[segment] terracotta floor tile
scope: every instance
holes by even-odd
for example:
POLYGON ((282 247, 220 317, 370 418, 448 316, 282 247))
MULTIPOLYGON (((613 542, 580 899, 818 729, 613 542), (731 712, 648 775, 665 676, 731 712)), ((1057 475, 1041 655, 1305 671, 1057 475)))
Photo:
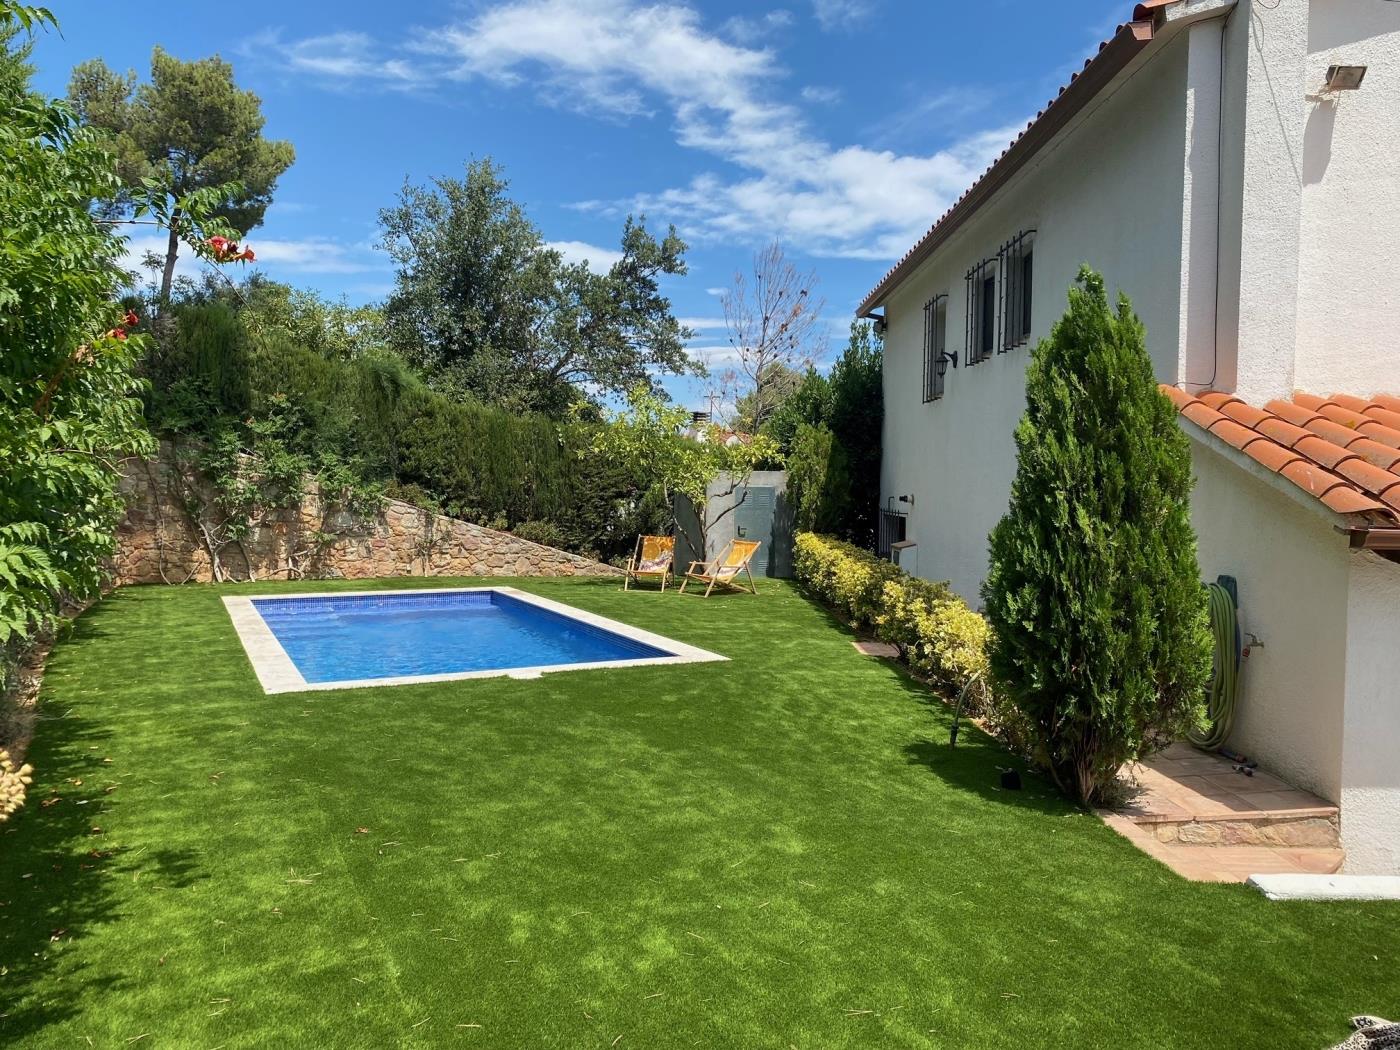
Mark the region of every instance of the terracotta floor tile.
POLYGON ((1330 803, 1308 793, 1295 790, 1286 789, 1280 791, 1243 793, 1239 796, 1261 811, 1324 808, 1333 808, 1330 803))
POLYGON ((1257 771, 1250 777, 1232 770, 1230 761, 1179 742, 1147 762, 1126 765, 1123 772, 1134 779, 1139 790, 1119 813, 1100 813, 1107 824, 1143 851, 1190 880, 1220 882, 1243 882, 1252 874, 1293 872, 1330 873, 1340 869, 1344 855, 1341 848, 1198 845, 1158 840, 1156 825, 1165 822, 1267 819, 1271 813, 1308 809, 1335 809, 1322 799, 1294 788, 1267 772, 1257 771))

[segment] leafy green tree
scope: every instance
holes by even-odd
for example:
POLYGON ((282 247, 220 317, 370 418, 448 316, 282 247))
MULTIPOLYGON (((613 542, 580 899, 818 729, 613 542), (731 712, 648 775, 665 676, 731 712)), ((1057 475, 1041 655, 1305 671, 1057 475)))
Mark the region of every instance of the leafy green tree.
POLYGON ((383 245, 398 265, 396 289, 383 307, 389 344, 427 372, 436 388, 518 410, 538 410, 557 415, 581 396, 580 387, 618 395, 659 373, 681 373, 695 369, 683 346, 689 334, 677 321, 658 285, 661 276, 685 274, 684 244, 672 228, 660 242, 629 217, 621 235, 622 258, 601 275, 582 263, 568 264, 549 246, 519 206, 507 196, 508 185, 490 159, 469 163, 463 179, 439 178, 429 187, 406 185, 396 206, 382 210, 383 245))
POLYGON ((1194 535, 1189 519, 1190 455, 1172 406, 1157 389, 1142 327, 1125 296, 1111 310, 1102 277, 1085 267, 1069 294, 1069 310, 1033 352, 1027 375, 1027 409, 1016 431, 1018 465, 1008 512, 990 535, 990 570, 982 591, 994 636, 990 658, 995 690, 1028 727, 1034 757, 1066 792, 1087 803, 1095 799, 1125 761, 1136 759, 1201 723, 1203 688, 1212 667, 1205 594, 1200 584, 1194 535))
POLYGON ((775 443, 764 435, 755 435, 747 442, 725 443, 717 426, 699 441, 681 435, 690 420, 687 410, 669 403, 646 384, 639 384, 629 391, 627 409, 613 414, 595 432, 592 447, 581 452, 627 467, 633 475, 651 477, 655 503, 667 510, 669 528, 680 530, 692 551, 707 551, 707 534, 719 520, 736 510, 740 503, 724 499, 741 489, 760 464, 782 460, 775 443), (677 497, 684 497, 694 509, 707 507, 711 485, 722 476, 727 479, 718 502, 725 507, 715 518, 700 512, 693 528, 684 524, 686 519, 675 514, 677 497))
POLYGON ((774 440, 784 454, 790 453, 793 449, 798 429, 803 425, 818 426, 827 423, 831 416, 831 384, 827 376, 809 367, 790 394, 779 403, 762 428, 762 432, 774 440))
MULTIPOLYGON (((373 305, 352 305, 344 298, 332 300, 310 289, 295 288, 255 273, 246 280, 238 291, 243 300, 242 314, 253 337, 264 337, 276 332, 282 333, 294 343, 328 358, 343 360, 372 355, 381 355, 385 347, 381 310, 373 305)), ((225 288, 219 290, 223 299, 233 298, 225 288)))
POLYGON ((143 424, 133 363, 146 337, 127 332, 134 320, 126 317, 115 299, 121 283, 122 240, 94 220, 87 203, 112 199, 120 188, 111 160, 94 133, 78 127, 69 108, 31 93, 23 67, 23 42, 14 29, 52 20, 42 10, 0 2, 0 40, 7 46, 0 64, 0 273, 0 665, 16 643, 57 616, 63 596, 82 598, 97 594, 105 559, 113 553, 113 530, 121 510, 116 459, 151 449, 143 424))
POLYGON ((85 62, 74 68, 68 94, 83 123, 102 131, 116 157, 126 192, 110 202, 109 216, 135 211, 141 200, 159 201, 155 211, 168 233, 159 293, 160 302, 168 301, 186 212, 183 200, 200 191, 216 191, 220 199, 212 214, 241 235, 261 224, 278 179, 295 160, 290 142, 266 140, 260 99, 235 85, 232 66, 217 56, 185 63, 157 47, 152 54, 150 82, 138 85, 135 72, 115 73, 100 58, 85 62))
POLYGON ((781 411, 782 407, 802 386, 806 373, 797 370, 780 361, 772 361, 753 388, 740 396, 735 403, 735 430, 746 433, 753 433, 771 425, 774 415, 781 411))
POLYGON ((851 488, 846 453, 826 424, 811 425, 803 423, 798 426, 792 451, 788 458, 788 492, 793 502, 796 526, 799 531, 833 534, 841 532, 847 521, 851 488))
POLYGON ((851 325, 849 342, 833 367, 830 378, 831 403, 828 423, 837 443, 844 452, 849 485, 842 522, 838 534, 856 545, 873 550, 875 545, 880 486, 883 415, 882 341, 869 322, 856 322, 851 325))

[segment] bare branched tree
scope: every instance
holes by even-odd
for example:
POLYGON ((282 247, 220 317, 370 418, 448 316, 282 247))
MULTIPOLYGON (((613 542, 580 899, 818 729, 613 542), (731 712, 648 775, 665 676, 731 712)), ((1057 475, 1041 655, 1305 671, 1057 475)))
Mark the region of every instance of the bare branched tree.
POLYGON ((792 387, 791 377, 819 361, 826 349, 818 324, 825 301, 815 293, 817 279, 814 271, 800 272, 786 257, 780 243, 775 242, 755 253, 752 275, 736 272, 732 288, 724 293, 722 301, 729 341, 735 355, 734 363, 720 377, 726 400, 736 406, 735 428, 756 431, 769 418, 792 387))

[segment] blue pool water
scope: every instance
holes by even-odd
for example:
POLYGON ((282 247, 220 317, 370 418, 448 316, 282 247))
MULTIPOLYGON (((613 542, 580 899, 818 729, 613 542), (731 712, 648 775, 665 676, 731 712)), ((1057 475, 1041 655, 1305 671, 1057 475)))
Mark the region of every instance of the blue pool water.
POLYGON ((493 590, 456 593, 254 599, 254 605, 307 683, 440 674, 651 658, 673 654, 493 590))

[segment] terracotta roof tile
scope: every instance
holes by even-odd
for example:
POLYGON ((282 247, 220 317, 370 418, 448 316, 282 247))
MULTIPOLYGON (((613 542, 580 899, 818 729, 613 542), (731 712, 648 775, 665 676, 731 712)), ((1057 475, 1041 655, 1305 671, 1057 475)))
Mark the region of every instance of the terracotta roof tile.
POLYGON ((1218 410, 1228 417, 1247 426, 1256 427, 1262 422, 1271 418, 1267 411, 1246 404, 1238 399, 1234 399, 1218 407, 1218 410))
POLYGON ((1335 444, 1313 434, 1308 433, 1291 447, 1311 460, 1329 469, 1336 470, 1339 464, 1349 459, 1358 459, 1355 455, 1346 448, 1335 444))
POLYGON ((1245 404, 1240 399, 1229 393, 1214 391, 1204 391, 1197 396, 1199 400, 1218 411, 1222 411, 1225 405, 1231 403, 1245 404))
POLYGON ((1254 459, 1276 473, 1281 472, 1282 468, 1288 464, 1297 461, 1302 461, 1302 457, 1291 450, 1268 440, 1258 440, 1245 447, 1244 451, 1254 459))
POLYGON ((1400 474, 1400 450, 1386 446, 1363 437, 1349 446, 1349 450, 1377 466, 1395 473, 1400 474))
POLYGON ((1305 409, 1315 412, 1318 412, 1322 406, 1329 403, 1328 400, 1305 392, 1297 391, 1293 399, 1294 403, 1305 409))
POLYGON ((1243 450, 1253 441, 1268 441, 1265 437, 1257 432, 1232 420, 1223 417, 1208 428, 1211 433, 1225 440, 1236 447, 1243 450))
POLYGON ((1358 514, 1379 512, 1384 513, 1388 510, 1385 506, 1353 489, 1345 488, 1336 488, 1322 495, 1321 500, 1327 507, 1340 514, 1358 514))
POLYGON ((1180 388, 1168 386, 1159 387, 1179 410, 1196 400, 1193 396, 1180 388))
POLYGON ((1386 426, 1400 430, 1400 411, 1393 411, 1379 405, 1372 404, 1363 412, 1366 416, 1386 426))
POLYGON ((1290 423, 1301 427, 1306 425, 1312 420, 1318 418, 1316 413, 1291 402, 1274 400, 1267 403, 1265 407, 1268 411, 1290 423))
POLYGON ((1179 410, 1194 422, 1206 429, 1225 419, 1221 414, 1198 401, 1194 401, 1179 410))
POLYGON ((1310 494, 1335 513, 1353 518, 1356 527, 1400 527, 1400 428, 1389 425, 1400 421, 1400 399, 1386 394, 1368 398, 1342 394, 1325 398, 1299 391, 1291 401, 1273 400, 1261 408, 1249 405, 1233 394, 1206 390, 1194 396, 1177 388, 1161 387, 1180 413, 1221 441, 1245 452, 1251 459, 1310 494))
POLYGON ((1319 416, 1313 418, 1305 425, 1308 430, 1340 446, 1349 448, 1351 444, 1363 436, 1354 429, 1329 419, 1319 416))
POLYGON ((1328 400, 1335 404, 1358 413, 1364 413, 1370 407, 1370 403, 1364 399, 1346 394, 1333 394, 1328 400))
POLYGON ((1388 491, 1400 486, 1400 476, 1381 469, 1357 457, 1351 457, 1334 468, 1337 472, 1360 488, 1380 499, 1384 499, 1388 491))
POLYGON ((1347 485, 1345 481, 1333 473, 1300 459, 1285 466, 1278 472, 1309 493, 1319 497, 1334 488, 1347 485))
POLYGON ((1275 416, 1269 416, 1254 427, 1275 442, 1292 448, 1301 439, 1312 436, 1311 432, 1275 416))
POLYGON ((1400 449, 1400 431, 1377 422, 1367 421, 1358 426, 1357 429, 1360 434, 1381 444, 1400 449))
POLYGON ((1316 411, 1319 415, 1349 427, 1355 429, 1367 422, 1367 417, 1358 412, 1343 407, 1329 401, 1316 406, 1316 411))

